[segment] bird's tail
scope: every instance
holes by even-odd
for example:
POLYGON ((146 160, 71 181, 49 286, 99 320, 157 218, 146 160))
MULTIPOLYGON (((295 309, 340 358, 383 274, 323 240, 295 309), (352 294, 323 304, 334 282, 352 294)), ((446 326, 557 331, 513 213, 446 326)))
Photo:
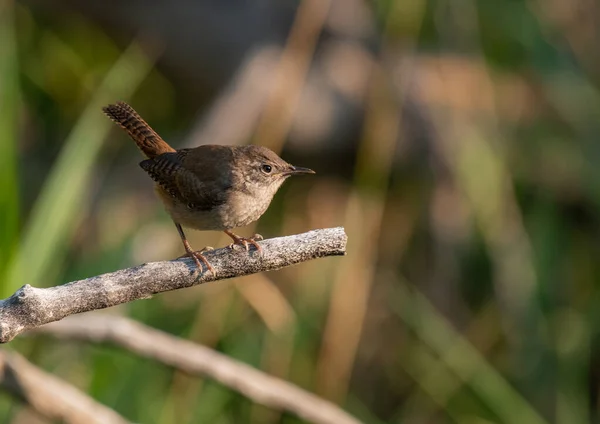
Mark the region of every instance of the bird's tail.
POLYGON ((109 105, 103 108, 104 113, 112 120, 123 128, 135 142, 144 155, 150 159, 165 153, 176 151, 160 137, 139 115, 133 108, 126 103, 122 102, 117 103, 109 105))

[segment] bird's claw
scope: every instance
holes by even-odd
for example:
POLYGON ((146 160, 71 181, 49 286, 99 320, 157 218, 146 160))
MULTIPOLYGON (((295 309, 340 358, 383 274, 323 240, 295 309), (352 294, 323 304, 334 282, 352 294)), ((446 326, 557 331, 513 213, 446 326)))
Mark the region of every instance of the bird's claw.
POLYGON ((216 276, 216 272, 214 268, 207 259, 202 253, 206 251, 213 250, 215 249, 211 248, 206 248, 206 247, 200 251, 193 251, 189 253, 189 257, 190 255, 194 260, 198 268, 198 270, 203 270, 202 266, 199 261, 202 261, 206 266, 206 267, 211 273, 215 278, 216 276))
POLYGON ((202 271, 203 267, 202 264, 203 262, 206 267, 212 274, 212 275, 216 277, 216 272, 214 268, 203 254, 205 252, 210 251, 215 249, 211 246, 207 246, 199 251, 190 251, 176 259, 181 259, 187 257, 189 257, 193 259, 198 269, 198 270, 202 271))
POLYGON ((256 234, 249 238, 242 237, 238 236, 234 239, 234 242, 229 245, 229 248, 233 250, 239 247, 243 247, 247 251, 249 251, 249 246, 252 245, 255 247, 256 251, 262 254, 262 250, 261 246, 256 242, 264 239, 260 234, 256 234))

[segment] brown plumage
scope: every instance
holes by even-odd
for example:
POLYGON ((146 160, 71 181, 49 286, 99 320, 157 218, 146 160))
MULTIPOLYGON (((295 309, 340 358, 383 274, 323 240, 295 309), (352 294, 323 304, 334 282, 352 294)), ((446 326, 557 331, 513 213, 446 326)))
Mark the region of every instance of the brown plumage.
POLYGON ((164 153, 175 152, 175 150, 162 139, 139 115, 133 108, 126 103, 122 102, 104 107, 103 110, 108 117, 123 128, 131 137, 145 156, 151 159, 164 153))
POLYGON ((205 145, 190 149, 174 150, 126 103, 120 102, 103 108, 105 113, 128 133, 148 159, 139 164, 156 183, 156 191, 176 225, 187 253, 201 269, 199 261, 203 261, 210 270, 215 272, 202 253, 193 251, 184 234, 181 225, 199 230, 222 230, 232 238, 235 244, 241 245, 247 249, 250 243, 260 252, 260 246, 254 238, 244 238, 233 234, 230 230, 256 221, 267 209, 274 195, 285 180, 291 175, 315 173, 311 169, 294 167, 267 148, 258 146, 233 146, 205 145))

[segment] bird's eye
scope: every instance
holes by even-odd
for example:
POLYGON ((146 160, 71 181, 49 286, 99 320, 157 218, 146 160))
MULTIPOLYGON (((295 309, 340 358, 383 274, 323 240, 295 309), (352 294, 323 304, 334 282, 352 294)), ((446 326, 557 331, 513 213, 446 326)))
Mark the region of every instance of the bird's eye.
POLYGON ((272 169, 273 168, 269 165, 267 164, 263 164, 265 165, 262 165, 262 171, 268 174, 269 173, 271 173, 272 169))

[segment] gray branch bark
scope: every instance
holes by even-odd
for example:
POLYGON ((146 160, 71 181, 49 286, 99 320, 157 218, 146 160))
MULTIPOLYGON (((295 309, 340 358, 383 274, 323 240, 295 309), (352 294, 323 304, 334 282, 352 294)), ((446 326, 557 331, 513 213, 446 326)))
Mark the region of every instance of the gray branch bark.
POLYGON ((130 319, 106 314, 97 314, 73 318, 41 327, 36 332, 50 334, 60 339, 77 340, 98 343, 108 343, 119 346, 143 357, 150 358, 193 375, 207 376, 232 389, 237 391, 257 403, 276 409, 291 412, 312 423, 321 424, 359 424, 360 422, 334 404, 281 379, 271 376, 248 365, 230 358, 209 348, 171 335, 136 322, 130 319))
POLYGON ((23 332, 77 313, 106 308, 135 300, 149 298, 154 294, 184 288, 209 282, 277 269, 313 259, 328 256, 345 255, 347 237, 342 227, 316 230, 297 235, 265 240, 261 242, 262 256, 258 252, 223 248, 208 252, 205 255, 216 271, 216 276, 205 270, 199 272, 191 259, 187 258, 171 261, 150 263, 50 288, 36 288, 26 284, 10 297, 0 301, 0 343, 6 343, 23 332))
POLYGON ((52 420, 56 420, 69 424, 126 424, 128 421, 111 409, 99 403, 68 383, 36 367, 18 354, 0 350, 0 386, 25 402, 34 410, 41 415, 52 420))

